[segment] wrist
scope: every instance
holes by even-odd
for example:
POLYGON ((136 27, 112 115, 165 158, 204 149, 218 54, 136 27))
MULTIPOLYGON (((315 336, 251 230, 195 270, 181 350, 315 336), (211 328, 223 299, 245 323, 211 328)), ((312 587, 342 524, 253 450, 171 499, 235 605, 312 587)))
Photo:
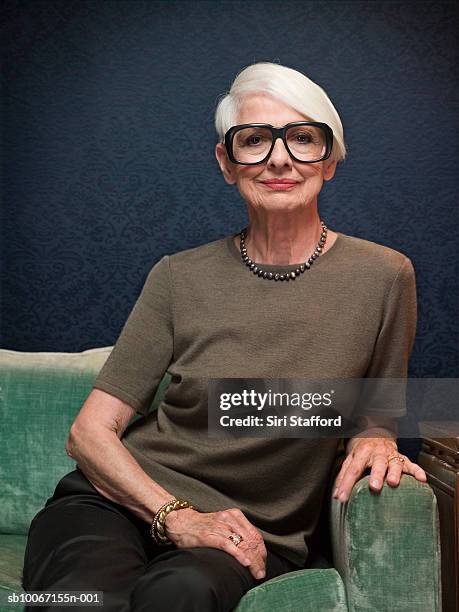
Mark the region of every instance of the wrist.
POLYGON ((386 429, 382 427, 373 427, 360 432, 353 437, 345 441, 345 451, 346 455, 350 454, 360 438, 382 438, 389 441, 393 442, 394 450, 397 450, 397 441, 396 434, 392 430, 386 429))
POLYGON ((196 512, 196 510, 190 507, 186 508, 183 508, 169 512, 165 518, 164 522, 165 534, 171 541, 171 536, 176 529, 179 521, 187 514, 196 512))
MULTIPOLYGON (((167 517, 174 512, 176 518, 178 510, 185 509, 196 509, 187 500, 180 500, 173 498, 161 506, 155 515, 150 528, 150 535, 157 545, 167 545, 172 543, 166 532, 166 523, 167 517)), ((174 522, 174 518, 172 518, 172 522, 174 522)))

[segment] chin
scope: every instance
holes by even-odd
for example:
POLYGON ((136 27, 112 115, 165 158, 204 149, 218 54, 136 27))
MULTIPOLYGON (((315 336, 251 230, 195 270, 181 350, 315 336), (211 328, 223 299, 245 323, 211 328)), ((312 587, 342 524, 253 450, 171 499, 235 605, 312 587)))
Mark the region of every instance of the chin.
POLYGON ((299 209, 307 207, 314 201, 318 194, 305 193, 294 193, 295 189, 289 192, 279 190, 268 193, 264 192, 262 195, 258 193, 247 193, 247 197, 242 191, 241 195, 246 202, 251 203, 251 207, 265 209, 268 211, 281 211, 299 209))
POLYGON ((304 208, 304 203, 298 203, 298 201, 287 201, 286 199, 282 200, 280 198, 275 202, 267 202, 263 204, 262 208, 268 211, 275 211, 284 212, 288 210, 292 210, 304 208))

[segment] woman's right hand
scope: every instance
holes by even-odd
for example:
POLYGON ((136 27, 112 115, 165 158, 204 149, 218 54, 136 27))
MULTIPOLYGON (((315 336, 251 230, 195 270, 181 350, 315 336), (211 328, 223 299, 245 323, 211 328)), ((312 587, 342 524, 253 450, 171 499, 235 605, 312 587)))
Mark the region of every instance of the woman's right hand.
POLYGON ((221 549, 227 552, 237 559, 241 564, 249 568, 254 578, 259 579, 264 578, 266 571, 266 563, 267 553, 263 538, 259 532, 248 520, 239 508, 228 509, 211 513, 204 513, 188 508, 168 513, 165 521, 166 533, 169 538, 178 548, 201 547, 211 547, 221 549), (227 536, 233 533, 241 535, 243 539, 237 547, 227 536))

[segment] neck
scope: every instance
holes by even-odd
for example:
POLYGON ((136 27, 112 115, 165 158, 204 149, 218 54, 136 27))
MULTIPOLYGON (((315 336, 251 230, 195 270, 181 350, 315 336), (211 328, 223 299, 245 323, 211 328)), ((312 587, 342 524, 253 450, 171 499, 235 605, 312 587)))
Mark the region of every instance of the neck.
MULTIPOLYGON (((317 210, 309 212, 302 210, 300 216, 283 211, 279 213, 261 214, 249 210, 250 221, 245 242, 249 255, 254 262, 278 265, 287 265, 305 261, 315 249, 321 236, 322 228, 317 210)), ((330 229, 324 251, 330 246, 330 229)))

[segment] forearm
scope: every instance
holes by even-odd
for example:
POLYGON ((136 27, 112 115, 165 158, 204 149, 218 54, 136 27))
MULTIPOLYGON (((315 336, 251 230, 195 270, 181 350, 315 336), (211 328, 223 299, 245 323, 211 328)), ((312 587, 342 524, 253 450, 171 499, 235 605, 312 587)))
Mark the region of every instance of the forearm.
POLYGON ((71 433, 67 446, 67 452, 76 462, 87 478, 100 493, 111 500, 126 507, 137 516, 150 523, 159 507, 174 497, 146 474, 113 431, 100 427, 95 430, 71 433))

